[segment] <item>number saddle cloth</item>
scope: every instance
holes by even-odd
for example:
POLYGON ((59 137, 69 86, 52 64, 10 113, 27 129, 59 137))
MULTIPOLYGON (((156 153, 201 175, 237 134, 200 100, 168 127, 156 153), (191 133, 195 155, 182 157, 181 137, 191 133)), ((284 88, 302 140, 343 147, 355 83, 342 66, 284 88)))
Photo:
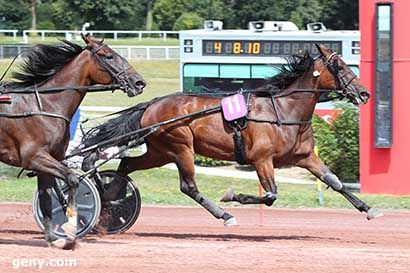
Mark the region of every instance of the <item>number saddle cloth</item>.
POLYGON ((221 101, 223 115, 227 123, 234 133, 233 135, 234 147, 235 159, 239 164, 243 165, 247 165, 247 159, 243 140, 241 131, 246 128, 248 119, 250 92, 245 95, 241 93, 236 94, 225 98, 221 101))

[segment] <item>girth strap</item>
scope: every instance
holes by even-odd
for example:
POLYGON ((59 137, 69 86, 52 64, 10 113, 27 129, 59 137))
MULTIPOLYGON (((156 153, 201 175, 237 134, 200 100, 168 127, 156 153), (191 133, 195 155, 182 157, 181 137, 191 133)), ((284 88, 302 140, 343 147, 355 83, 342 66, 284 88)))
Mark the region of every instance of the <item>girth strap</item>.
POLYGON ((245 148, 245 146, 242 138, 241 129, 238 128, 240 127, 233 127, 234 135, 233 134, 234 145, 234 149, 235 159, 238 163, 242 165, 246 165, 247 163, 247 158, 245 148))

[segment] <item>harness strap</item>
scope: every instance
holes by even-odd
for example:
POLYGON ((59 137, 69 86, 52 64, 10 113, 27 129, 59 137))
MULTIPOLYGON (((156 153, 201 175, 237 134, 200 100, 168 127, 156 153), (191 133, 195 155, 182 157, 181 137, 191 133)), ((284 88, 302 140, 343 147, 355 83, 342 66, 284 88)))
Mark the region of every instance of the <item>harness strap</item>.
POLYGON ((234 149, 235 159, 238 163, 242 165, 246 165, 247 163, 247 158, 246 154, 245 147, 242 136, 241 131, 241 129, 237 127, 233 127, 234 135, 233 134, 234 145, 234 149))
POLYGON ((36 99, 39 107, 40 111, 43 111, 43 107, 39 94, 37 87, 37 85, 34 86, 36 99))
POLYGON ((268 120, 260 119, 248 118, 248 121, 258 122, 263 123, 267 123, 274 124, 279 126, 283 125, 287 125, 291 126, 296 125, 307 125, 312 123, 312 121, 310 120, 299 121, 289 120, 268 120))
POLYGON ((41 116, 47 116, 49 117, 62 119, 69 123, 72 121, 68 118, 64 116, 59 114, 46 112, 42 111, 34 111, 32 112, 24 112, 19 114, 15 114, 5 113, 0 112, 0 117, 13 118, 22 118, 36 116, 40 115, 41 116))

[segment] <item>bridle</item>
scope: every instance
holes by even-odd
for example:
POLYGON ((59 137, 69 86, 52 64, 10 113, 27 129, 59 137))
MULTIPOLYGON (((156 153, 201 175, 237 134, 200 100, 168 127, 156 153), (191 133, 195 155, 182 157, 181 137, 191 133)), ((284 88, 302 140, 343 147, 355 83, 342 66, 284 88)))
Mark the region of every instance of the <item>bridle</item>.
POLYGON ((352 91, 348 89, 350 85, 357 77, 350 69, 346 72, 339 68, 339 56, 336 52, 332 52, 327 58, 322 53, 319 57, 322 61, 324 65, 332 75, 336 84, 334 91, 335 93, 342 97, 346 97, 352 93, 352 91))
POLYGON ((87 46, 86 49, 90 50, 90 51, 101 67, 105 69, 119 86, 124 92, 128 92, 128 84, 129 80, 128 76, 126 72, 132 68, 125 59, 120 55, 114 51, 110 52, 111 56, 109 57, 105 56, 105 57, 97 53, 104 48, 110 48, 106 44, 102 43, 97 47, 91 47, 87 46), (107 60, 118 58, 122 60, 123 67, 117 67, 107 60))

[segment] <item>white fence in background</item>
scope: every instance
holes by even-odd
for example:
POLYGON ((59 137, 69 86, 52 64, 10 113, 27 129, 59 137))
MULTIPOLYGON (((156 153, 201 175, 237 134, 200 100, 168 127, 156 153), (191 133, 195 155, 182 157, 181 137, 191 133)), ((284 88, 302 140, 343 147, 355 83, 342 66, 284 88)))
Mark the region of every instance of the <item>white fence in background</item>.
MULTIPOLYGON (((179 46, 109 46, 121 55, 128 60, 168 60, 179 59, 179 46)), ((28 45, 0 45, 0 59, 14 58, 18 54, 24 50, 32 47, 28 45)), ((24 57, 24 51, 19 57, 19 58, 24 57)))
POLYGON ((115 51, 124 57, 129 60, 138 59, 152 60, 153 59, 163 59, 167 60, 174 59, 179 59, 179 46, 111 46, 115 51))
MULTIPOLYGON (((103 36, 107 38, 112 38, 115 40, 117 40, 119 36, 128 37, 134 37, 138 39, 138 40, 142 40, 144 36, 147 37, 153 37, 151 36, 161 37, 165 41, 169 37, 178 38, 178 31, 134 31, 100 30, 88 30, 85 32, 98 36, 103 36), (109 34, 108 36, 105 34, 109 34)), ((81 35, 82 31, 64 30, 23 30, 23 43, 29 43, 30 33, 36 33, 41 35, 41 39, 45 40, 46 35, 53 36, 64 36, 68 40, 80 40, 81 35)))
POLYGON ((17 38, 17 34, 18 30, 6 30, 0 29, 0 33, 8 34, 12 34, 13 38, 13 40, 16 40, 17 38))

